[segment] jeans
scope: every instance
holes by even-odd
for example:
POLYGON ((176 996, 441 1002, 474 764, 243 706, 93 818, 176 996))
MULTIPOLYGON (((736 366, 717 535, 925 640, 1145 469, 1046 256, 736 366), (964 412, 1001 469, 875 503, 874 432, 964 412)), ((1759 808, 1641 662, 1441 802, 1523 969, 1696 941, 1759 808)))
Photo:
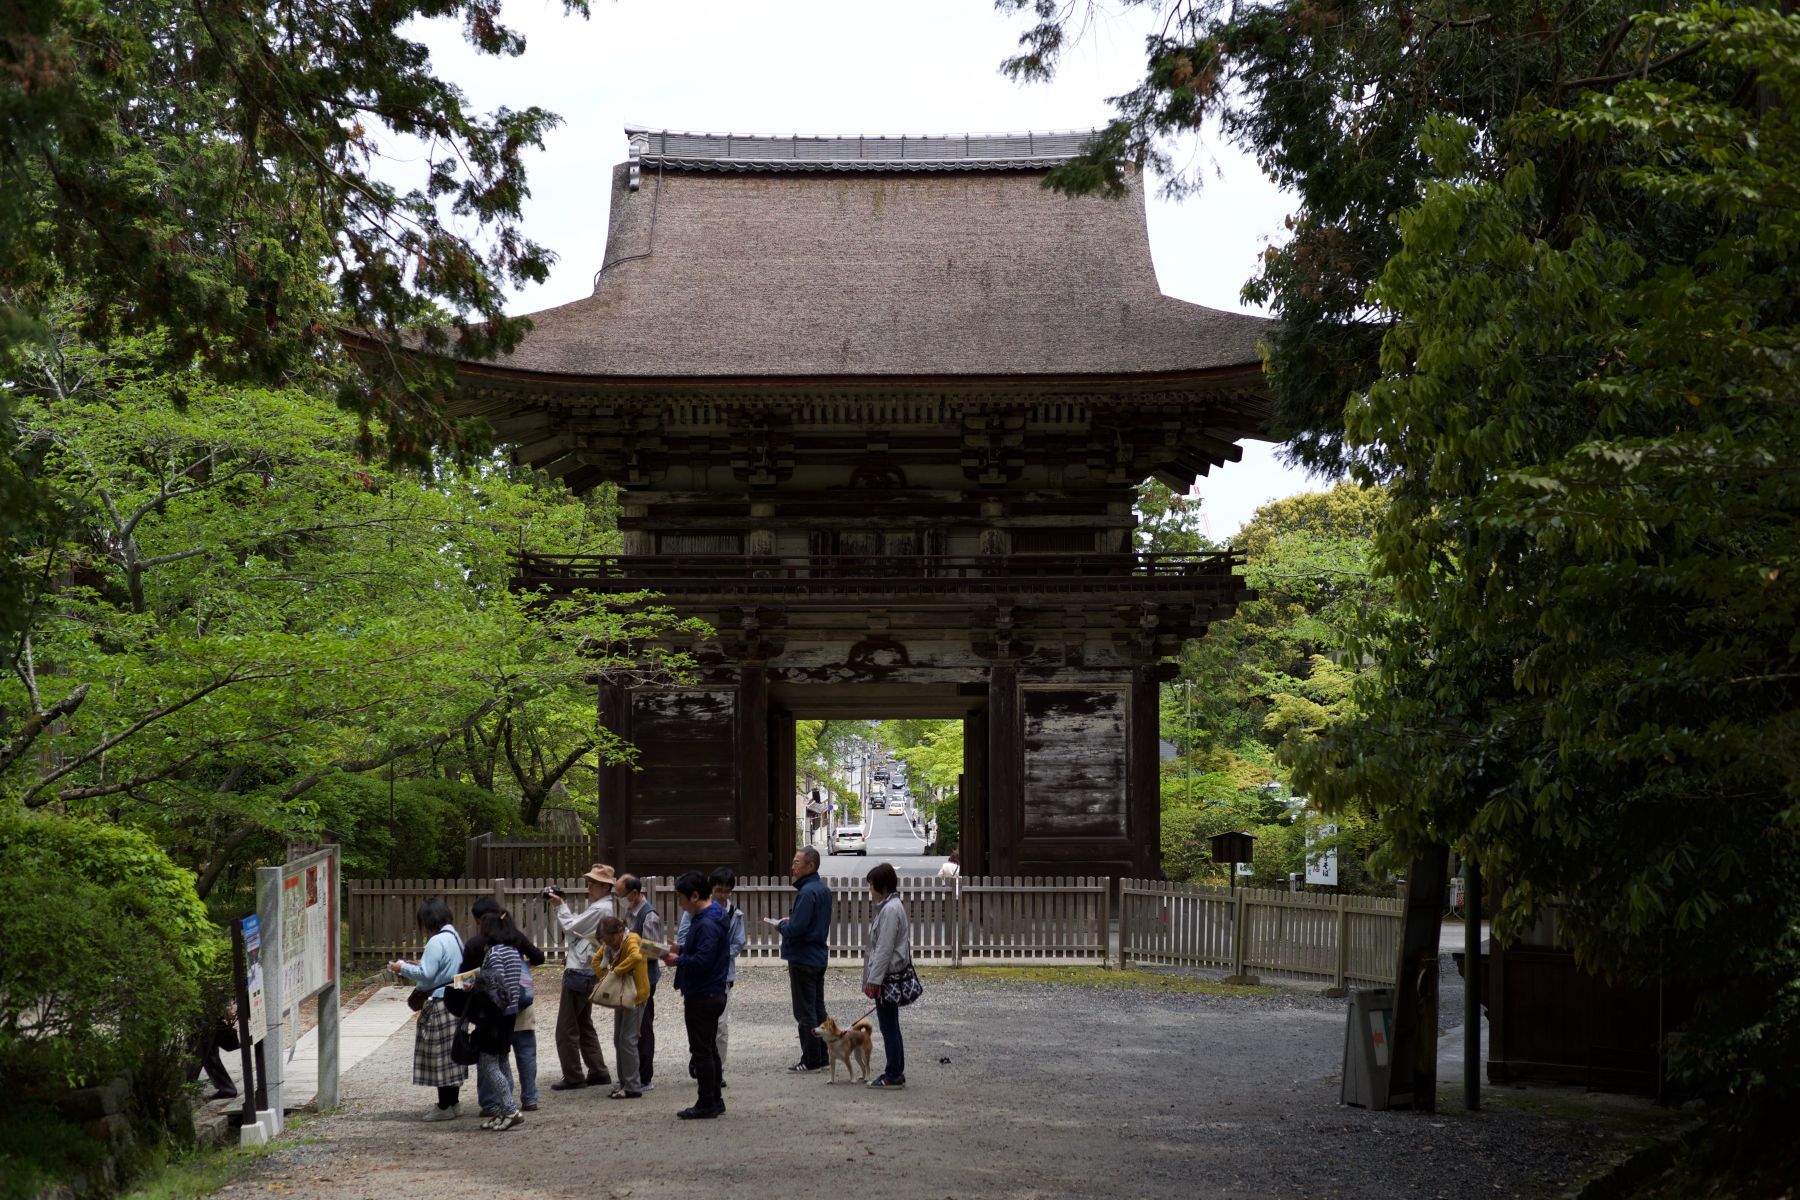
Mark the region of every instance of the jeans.
POLYGON ((618 1088, 629 1093, 643 1091, 639 1068, 638 1049, 644 1006, 613 1010, 616 1078, 618 1088))
MULTIPOLYGON (((535 1030, 514 1030, 511 1036, 511 1053, 516 1066, 518 1086, 518 1100, 521 1105, 536 1105, 539 1101, 537 1082, 537 1048, 535 1030)), ((487 1076, 477 1070, 477 1097, 482 1111, 495 1111, 499 1109, 499 1103, 487 1076)))
POLYGON ((698 1086, 697 1107, 704 1109, 722 1107, 722 1073, 718 1058, 716 1042, 719 1019, 725 1008, 726 1001, 723 994, 710 996, 686 996, 684 1015, 691 1059, 695 1067, 698 1086))
MULTIPOLYGON (((538 1034, 535 1029, 514 1029, 513 1034, 513 1058, 518 1068, 518 1104, 523 1105, 535 1105, 538 1101, 538 1034)), ((481 1112, 504 1112, 487 1076, 477 1069, 475 1073, 475 1099, 481 1102, 481 1112)), ((507 1060, 503 1053, 499 1060, 507 1060)))
MULTIPOLYGON (((500 1114, 510 1114, 518 1111, 509 1059, 505 1054, 493 1054, 484 1052, 479 1055, 478 1066, 478 1082, 494 1100, 493 1108, 500 1114)), ((482 1089, 478 1087, 478 1096, 482 1089)))
POLYGON ((878 1002, 876 1008, 877 1018, 882 1036, 886 1062, 883 1074, 892 1080, 903 1081, 905 1074, 904 1049, 900 1026, 898 1005, 878 1002))
POLYGON ((803 1063, 809 1067, 820 1068, 828 1065, 829 1056, 825 1042, 812 1031, 824 1022, 826 1014, 824 992, 825 970, 824 966, 814 967, 788 962, 793 1013, 797 1023, 803 1063))

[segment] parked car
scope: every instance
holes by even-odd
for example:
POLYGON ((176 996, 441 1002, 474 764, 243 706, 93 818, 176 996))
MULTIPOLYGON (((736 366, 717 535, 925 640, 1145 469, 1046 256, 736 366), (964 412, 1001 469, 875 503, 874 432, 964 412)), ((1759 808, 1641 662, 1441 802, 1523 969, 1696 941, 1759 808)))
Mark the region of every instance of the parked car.
POLYGON ((867 852, 865 831, 859 826, 843 826, 835 830, 830 841, 829 850, 831 854, 848 854, 853 853, 866 856, 867 852))

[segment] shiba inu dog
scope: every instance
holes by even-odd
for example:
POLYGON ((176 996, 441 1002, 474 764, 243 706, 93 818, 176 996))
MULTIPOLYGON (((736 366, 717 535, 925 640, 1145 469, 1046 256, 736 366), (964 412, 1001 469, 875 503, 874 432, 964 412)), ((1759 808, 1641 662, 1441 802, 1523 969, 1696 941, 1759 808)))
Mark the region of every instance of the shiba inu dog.
POLYGON ((838 1060, 843 1060, 849 1080, 855 1082, 855 1066, 860 1063, 862 1080, 868 1080, 874 1028, 867 1019, 858 1020, 847 1030, 843 1029, 829 1016, 812 1031, 826 1043, 831 1061, 831 1082, 835 1082, 838 1060))

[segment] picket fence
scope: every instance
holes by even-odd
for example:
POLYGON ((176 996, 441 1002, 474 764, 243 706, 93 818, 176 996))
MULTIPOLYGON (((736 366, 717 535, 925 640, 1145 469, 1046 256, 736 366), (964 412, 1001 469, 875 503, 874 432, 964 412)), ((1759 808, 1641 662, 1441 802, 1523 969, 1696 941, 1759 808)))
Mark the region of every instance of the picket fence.
MULTIPOLYGON (((1402 903, 1393 899, 1243 889, 1231 890, 1125 879, 1118 886, 1118 962, 1224 968, 1237 977, 1266 974, 1345 987, 1352 983, 1392 984, 1398 956, 1402 903)), ((914 961, 941 966, 1103 964, 1108 962, 1115 889, 1107 878, 963 877, 949 879, 901 877, 899 894, 909 913, 914 961)), ((365 962, 417 955, 421 940, 414 921, 419 903, 432 895, 444 898, 460 928, 472 929, 472 905, 490 895, 509 911, 525 933, 555 961, 564 957, 564 934, 541 895, 547 883, 566 887, 567 876, 549 878, 348 880, 346 953, 365 962)), ((765 918, 783 918, 791 908, 794 888, 786 877, 741 878, 733 896, 746 913, 747 946, 740 961, 778 961, 779 934, 765 918)), ((829 954, 835 962, 858 962, 875 903, 866 881, 834 878, 829 954)), ((646 877, 645 884, 673 934, 677 908, 671 879, 646 877)))
POLYGON ((1392 985, 1397 967, 1404 903, 1399 899, 1247 888, 1229 889, 1126 880, 1120 887, 1120 958, 1125 963, 1224 968, 1234 977, 1266 974, 1325 982, 1340 990, 1354 983, 1392 985))

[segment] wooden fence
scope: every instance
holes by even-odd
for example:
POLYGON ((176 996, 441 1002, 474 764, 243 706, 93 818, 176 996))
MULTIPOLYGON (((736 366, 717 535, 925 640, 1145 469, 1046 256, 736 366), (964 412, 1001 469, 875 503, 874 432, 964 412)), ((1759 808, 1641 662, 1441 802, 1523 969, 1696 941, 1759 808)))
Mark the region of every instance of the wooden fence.
MULTIPOLYGON (((1233 891, 1127 880, 1119 885, 1119 954, 1120 962, 1222 968, 1237 976, 1266 973, 1331 983, 1392 983, 1397 958, 1402 904, 1396 900, 1244 889, 1233 891)), ((1114 890, 1106 878, 963 877, 949 879, 901 877, 899 894, 909 913, 914 961, 934 965, 994 964, 1031 965, 1103 964, 1108 961, 1114 890)), ((348 881, 347 955, 367 962, 416 955, 422 942, 414 924, 417 907, 429 895, 443 896, 461 928, 472 929, 471 907, 477 898, 493 895, 552 960, 564 957, 564 935, 542 895, 545 885, 569 886, 568 877, 348 881)), ((786 877, 749 877, 740 880, 733 896, 746 915, 747 946, 741 960, 772 962, 779 958, 779 933, 765 919, 788 915, 794 890, 786 877)), ((874 903, 865 880, 832 879, 833 910, 828 949, 833 962, 859 962, 874 903)), ((651 877, 644 881, 672 937, 679 914, 671 879, 651 877)))
MULTIPOLYGON (((952 879, 901 878, 900 896, 911 920, 914 961, 957 966, 967 961, 1041 965, 1105 962, 1110 921, 1110 885, 1105 878, 1042 879, 969 877, 952 879)), ((428 895, 443 895, 462 929, 472 929, 471 908, 480 896, 493 896, 510 912, 523 931, 553 959, 561 960, 565 951, 564 933, 541 896, 547 883, 567 888, 570 880, 559 877, 440 880, 348 880, 348 955, 366 961, 416 956, 422 941, 416 929, 416 907, 428 895)), ((780 933, 764 919, 785 917, 792 907, 794 888, 786 877, 741 877, 733 896, 745 913, 747 944, 740 961, 776 961, 779 957, 780 933)), ((829 953, 834 962, 860 961, 865 934, 876 908, 867 881, 834 878, 829 953)), ((679 915, 672 880, 647 876, 645 884, 672 937, 679 915)))
POLYGON ((1353 983, 1392 984, 1397 963, 1404 902, 1395 899, 1241 888, 1234 890, 1126 880, 1120 887, 1120 962, 1225 968, 1233 977, 1266 973, 1326 982, 1341 989, 1353 983))
POLYGON ((464 874, 468 880, 483 882, 498 878, 548 878, 565 888, 593 865, 592 843, 589 838, 523 839, 510 840, 496 838, 491 832, 468 838, 465 850, 464 874))

